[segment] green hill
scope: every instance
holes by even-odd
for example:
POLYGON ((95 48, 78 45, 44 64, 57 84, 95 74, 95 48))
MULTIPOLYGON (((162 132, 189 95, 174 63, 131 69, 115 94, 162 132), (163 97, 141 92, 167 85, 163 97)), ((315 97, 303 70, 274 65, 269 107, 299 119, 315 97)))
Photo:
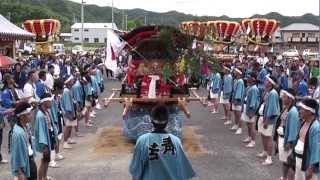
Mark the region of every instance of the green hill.
MULTIPOLYGON (((18 25, 22 24, 24 20, 30 19, 51 18, 56 18, 60 20, 62 24, 62 32, 66 32, 70 31, 70 27, 75 21, 80 22, 80 4, 66 0, 0 0, 0 14, 8 17, 9 15, 11 21, 18 25)), ((181 21, 188 20, 198 20, 202 21, 219 19, 240 21, 242 18, 231 18, 227 16, 212 17, 210 16, 203 16, 199 17, 174 11, 170 11, 165 13, 160 13, 148 11, 140 9, 123 10, 115 8, 114 13, 115 21, 120 29, 122 26, 122 18, 124 12, 128 17, 128 21, 129 27, 133 27, 135 25, 143 24, 145 15, 147 15, 149 24, 168 25, 178 26, 181 21)), ((283 27, 295 22, 298 23, 309 23, 318 24, 319 20, 319 17, 312 14, 306 14, 302 16, 284 16, 276 12, 272 12, 265 15, 254 15, 251 17, 262 17, 278 19, 283 27)), ((111 7, 101 7, 94 5, 85 5, 85 22, 111 22, 111 7)))

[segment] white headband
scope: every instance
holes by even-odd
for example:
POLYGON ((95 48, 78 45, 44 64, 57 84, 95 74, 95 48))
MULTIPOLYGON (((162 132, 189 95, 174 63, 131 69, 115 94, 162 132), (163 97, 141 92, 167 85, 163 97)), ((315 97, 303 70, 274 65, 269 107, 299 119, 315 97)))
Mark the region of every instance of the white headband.
POLYGON ((16 116, 19 117, 25 114, 27 114, 31 112, 33 108, 31 107, 30 107, 25 110, 17 114, 16 116))
POLYGON ((268 76, 266 76, 267 80, 275 86, 278 84, 268 76))
POLYGON ((41 103, 48 101, 52 101, 53 98, 51 97, 48 97, 41 99, 40 102, 41 103))
POLYGON ((315 109, 312 108, 308 106, 301 102, 297 105, 300 107, 313 113, 314 115, 315 113, 315 109))
POLYGON ((73 78, 72 74, 70 77, 69 75, 69 79, 68 77, 64 82, 65 84, 69 82, 73 79, 73 78))
POLYGON ((280 96, 282 96, 284 94, 294 100, 295 100, 295 99, 294 95, 293 95, 287 91, 285 90, 281 90, 280 92, 280 96))
POLYGON ((231 69, 225 66, 224 65, 224 69, 227 69, 225 70, 231 71, 231 69))
POLYGON ((241 72, 238 68, 233 69, 240 74, 242 74, 242 70, 241 72))
POLYGON ((152 122, 153 122, 160 125, 167 124, 167 121, 160 121, 153 119, 152 122))

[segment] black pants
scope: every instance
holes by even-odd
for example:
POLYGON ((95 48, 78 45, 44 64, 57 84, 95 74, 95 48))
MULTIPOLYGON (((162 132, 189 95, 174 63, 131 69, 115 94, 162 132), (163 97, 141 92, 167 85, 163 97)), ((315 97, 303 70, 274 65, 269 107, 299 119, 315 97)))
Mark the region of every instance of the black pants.
POLYGON ((1 127, 0 132, 0 161, 2 161, 1 148, 3 135, 3 130, 1 127))
POLYGON ((107 77, 109 78, 109 72, 110 74, 111 79, 113 76, 113 72, 111 70, 107 69, 106 72, 107 77))
POLYGON ((28 180, 37 180, 37 167, 33 157, 29 157, 30 174, 30 178, 29 176, 28 180))

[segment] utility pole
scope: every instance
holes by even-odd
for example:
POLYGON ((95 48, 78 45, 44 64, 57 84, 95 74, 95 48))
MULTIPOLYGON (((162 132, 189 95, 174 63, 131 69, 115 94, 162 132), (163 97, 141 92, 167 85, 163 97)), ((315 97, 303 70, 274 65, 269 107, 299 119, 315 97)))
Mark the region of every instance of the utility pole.
POLYGON ((126 23, 125 26, 126 24, 126 31, 128 31, 128 15, 125 15, 125 19, 126 23))
POLYGON ((147 23, 147 12, 144 17, 144 24, 146 27, 147 23))
POLYGON ((10 22, 11 20, 11 12, 8 12, 7 18, 10 22))
POLYGON ((113 0, 112 1, 112 30, 114 30, 114 7, 113 0))
POLYGON ((82 0, 81 5, 81 44, 82 48, 84 45, 84 2, 85 4, 84 0, 82 0))
POLYGON ((122 10, 122 30, 124 30, 125 26, 125 19, 124 10, 122 10))

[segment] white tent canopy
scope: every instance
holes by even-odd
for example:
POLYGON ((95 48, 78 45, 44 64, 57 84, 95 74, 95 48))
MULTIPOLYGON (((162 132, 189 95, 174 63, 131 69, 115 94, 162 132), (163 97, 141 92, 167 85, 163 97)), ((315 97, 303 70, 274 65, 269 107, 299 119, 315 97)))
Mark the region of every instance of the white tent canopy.
POLYGON ((25 40, 31 40, 35 35, 31 33, 26 31, 19 27, 15 25, 9 21, 4 17, 0 14, 0 38, 8 39, 25 40))

